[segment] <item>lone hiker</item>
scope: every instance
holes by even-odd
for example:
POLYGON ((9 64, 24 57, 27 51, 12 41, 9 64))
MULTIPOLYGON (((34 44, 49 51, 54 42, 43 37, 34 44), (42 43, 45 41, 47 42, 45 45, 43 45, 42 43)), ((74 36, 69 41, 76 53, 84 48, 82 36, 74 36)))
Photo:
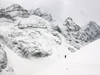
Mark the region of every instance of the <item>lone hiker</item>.
POLYGON ((66 59, 66 54, 65 57, 66 59))

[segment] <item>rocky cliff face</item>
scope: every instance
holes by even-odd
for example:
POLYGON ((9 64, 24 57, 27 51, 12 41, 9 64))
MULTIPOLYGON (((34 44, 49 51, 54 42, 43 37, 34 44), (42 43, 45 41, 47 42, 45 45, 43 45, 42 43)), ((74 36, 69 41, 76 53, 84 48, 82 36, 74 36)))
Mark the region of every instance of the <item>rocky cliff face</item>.
POLYGON ((93 41, 99 38, 100 38, 100 26, 95 23, 95 22, 92 21, 88 23, 87 26, 86 26, 82 29, 89 35, 90 35, 93 40, 93 41))
POLYGON ((32 15, 35 15, 43 18, 48 21, 52 21, 52 17, 51 14, 49 14, 43 11, 42 9, 38 8, 34 10, 27 10, 22 7, 21 6, 17 4, 14 4, 6 8, 0 10, 0 18, 5 18, 9 19, 16 20, 17 17, 27 18, 32 15))
POLYGON ((64 25, 65 30, 66 31, 61 33, 66 37, 68 42, 74 46, 80 48, 80 47, 85 45, 96 40, 100 38, 100 26, 96 24, 96 23, 92 21, 87 24, 87 25, 83 27, 79 27, 78 25, 74 23, 72 19, 70 17, 66 19, 63 25, 64 25))
POLYGON ((73 22, 72 18, 69 17, 65 20, 64 25, 65 27, 66 25, 66 31, 69 32, 79 31, 80 29, 80 27, 76 24, 74 23, 76 22, 73 22))
POLYGON ((29 16, 29 14, 27 10, 23 8, 19 5, 18 4, 14 4, 4 9, 1 9, 0 12, 0 17, 2 17, 11 19, 15 20, 15 17, 21 17, 25 18, 29 16))

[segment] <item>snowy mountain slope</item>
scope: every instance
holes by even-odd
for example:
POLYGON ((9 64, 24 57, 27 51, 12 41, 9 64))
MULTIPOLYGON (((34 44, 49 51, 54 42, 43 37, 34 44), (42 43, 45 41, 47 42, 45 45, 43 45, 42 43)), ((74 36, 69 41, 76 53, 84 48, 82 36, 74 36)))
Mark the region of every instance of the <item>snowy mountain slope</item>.
POLYGON ((72 54, 67 56, 66 59, 61 60, 45 68, 39 72, 34 75, 68 75, 66 74, 71 75, 99 75, 100 73, 100 45, 99 47, 100 43, 100 40, 96 40, 96 41, 92 43, 78 51, 77 50, 74 54, 73 52, 72 54))
MULTIPOLYGON (((7 73, 7 69, 2 70, 2 72, 0 74, 3 75, 28 75, 29 73, 29 75, 33 74, 43 68, 55 62, 56 61, 52 58, 51 57, 38 59, 32 59, 34 58, 30 59, 26 59, 22 58, 19 56, 14 52, 4 45, 2 45, 3 48, 7 54, 7 58, 9 65, 10 63, 10 68, 13 68, 13 73, 9 73, 9 70, 7 73)), ((11 69, 10 70, 11 72, 11 69)))
POLYGON ((53 64, 38 72, 34 74, 31 75, 100 75, 100 65, 92 64, 84 64, 70 63, 66 62, 63 60, 58 62, 57 62, 53 64))
POLYGON ((28 18, 25 18, 21 19, 21 20, 18 24, 19 28, 21 29, 30 27, 37 28, 44 28, 51 27, 50 23, 40 17, 33 15, 28 18))
POLYGON ((96 40, 96 41, 84 47, 78 51, 77 51, 74 53, 68 56, 66 61, 77 63, 90 64, 100 64, 100 45, 99 47, 100 43, 100 40, 96 40))
MULTIPOLYGON (((4 38, 7 40, 4 43, 5 45, 15 52, 20 56, 25 58, 36 57, 36 58, 41 57, 46 57, 52 54, 56 57, 62 56, 60 57, 62 58, 64 57, 64 54, 70 54, 69 53, 71 52, 68 49, 69 47, 74 48, 66 43, 66 39, 61 33, 56 30, 58 28, 54 29, 55 25, 38 16, 34 15, 32 15, 27 18, 21 17, 17 17, 15 21, 9 22, 11 23, 3 21, 4 18, 0 18, 1 21, 2 19, 2 22, 0 22, 0 27, 1 25, 0 29, 2 33, 1 35, 5 37, 4 38), (65 53, 63 52, 67 52, 65 53), (63 53, 64 53, 63 55, 62 53, 63 53), (63 51, 62 50, 63 48, 63 51)), ((13 9, 15 7, 14 5, 13 9)))
POLYGON ((11 68, 11 64, 9 64, 8 58, 4 48, 3 49, 2 44, 0 44, 0 75, 14 75, 14 71, 12 67, 11 68))

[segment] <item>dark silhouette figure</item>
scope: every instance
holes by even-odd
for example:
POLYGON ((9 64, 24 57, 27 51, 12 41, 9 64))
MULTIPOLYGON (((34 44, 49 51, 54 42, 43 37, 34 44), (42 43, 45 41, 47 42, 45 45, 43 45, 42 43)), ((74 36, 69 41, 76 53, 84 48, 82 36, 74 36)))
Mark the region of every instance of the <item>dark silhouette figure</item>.
POLYGON ((66 59, 66 54, 65 57, 66 59))

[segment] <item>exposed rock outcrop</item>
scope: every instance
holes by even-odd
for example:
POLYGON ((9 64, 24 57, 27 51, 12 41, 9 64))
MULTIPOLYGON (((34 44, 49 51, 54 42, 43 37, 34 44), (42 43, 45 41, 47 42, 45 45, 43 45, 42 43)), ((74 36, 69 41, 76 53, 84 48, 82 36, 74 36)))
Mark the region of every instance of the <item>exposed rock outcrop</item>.
POLYGON ((32 15, 36 15, 43 18, 48 21, 52 21, 52 17, 51 14, 49 14, 43 11, 42 9, 38 8, 34 10, 31 10, 30 13, 32 15))
POLYGON ((66 27, 66 31, 69 32, 79 31, 80 29, 80 27, 76 24, 74 23, 76 22, 73 22, 72 18, 68 17, 65 21, 64 24, 66 27))
POLYGON ((4 18, 14 19, 15 21, 15 17, 20 17, 27 18, 29 15, 28 11, 20 6, 21 5, 15 4, 12 5, 4 9, 1 9, 0 12, 0 17, 6 17, 4 18))
POLYGON ((95 23, 96 22, 91 21, 85 26, 84 27, 80 27, 76 24, 73 22, 72 17, 71 19, 70 17, 66 19, 64 24, 65 30, 66 31, 61 33, 68 39, 66 40, 70 42, 69 43, 75 47, 78 47, 80 50, 80 47, 85 45, 96 40, 100 38, 100 26, 95 23))
POLYGON ((7 67, 7 62, 8 62, 7 58, 6 53, 1 46, 1 43, 0 46, 0 72, 3 72, 1 71, 7 67))

